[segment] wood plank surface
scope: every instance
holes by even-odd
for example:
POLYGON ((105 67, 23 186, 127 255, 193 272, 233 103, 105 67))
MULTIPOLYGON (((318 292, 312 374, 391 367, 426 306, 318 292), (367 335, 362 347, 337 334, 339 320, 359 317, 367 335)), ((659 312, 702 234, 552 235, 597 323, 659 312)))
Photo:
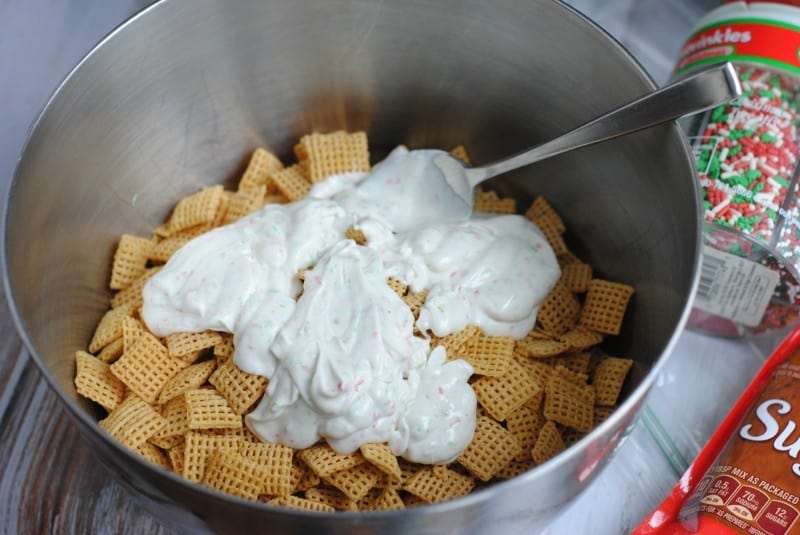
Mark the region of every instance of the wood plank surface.
POLYGON ((130 491, 115 481, 107 468, 95 460, 89 444, 80 436, 77 428, 61 408, 56 395, 49 387, 24 349, 18 337, 5 328, 11 324, 4 301, 0 306, 0 330, 4 341, 0 358, 0 443, 0 534, 151 534, 166 535, 171 533, 141 507, 130 491))

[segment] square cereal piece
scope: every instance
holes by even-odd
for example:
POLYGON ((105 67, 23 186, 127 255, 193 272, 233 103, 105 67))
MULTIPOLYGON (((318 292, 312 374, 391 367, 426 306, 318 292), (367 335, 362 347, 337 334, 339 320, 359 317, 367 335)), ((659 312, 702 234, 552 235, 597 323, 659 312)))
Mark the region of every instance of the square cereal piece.
POLYGON ((292 494, 305 491, 320 484, 321 480, 304 462, 300 460, 295 453, 292 460, 291 480, 292 488, 292 494))
POLYGON ((263 481, 260 493, 274 496, 287 495, 292 493, 294 489, 294 482, 292 477, 293 459, 293 451, 291 447, 272 443, 259 442, 255 443, 245 441, 240 446, 238 451, 244 458, 249 460, 265 470, 266 476, 263 481))
POLYGON ((356 502, 363 498, 370 489, 374 487, 382 473, 380 470, 369 463, 361 463, 353 467, 338 471, 322 477, 323 480, 330 485, 337 488, 352 500, 356 502))
POLYGON ((189 429, 240 429, 242 425, 242 417, 231 408, 224 397, 213 389, 193 389, 184 393, 187 407, 187 421, 189 429))
POLYGON ((220 365, 208 381, 222 394, 236 413, 242 415, 248 412, 262 397, 267 387, 268 381, 265 377, 244 372, 231 359, 220 365))
POLYGON ((148 280, 154 275, 159 272, 162 266, 156 266, 151 268, 147 268, 143 274, 128 286, 115 294, 111 300, 111 305, 114 309, 124 306, 129 306, 131 311, 139 308, 143 305, 142 291, 148 280))
POLYGON ((543 425, 537 438, 536 443, 531 451, 531 456, 536 463, 540 464, 550 459, 565 449, 565 445, 556 424, 552 421, 548 421, 543 425))
POLYGON ((357 503, 355 502, 337 488, 328 486, 319 486, 307 490, 305 493, 305 498, 332 507, 337 510, 354 512, 359 510, 357 503))
POLYGON ((427 503, 435 503, 455 498, 469 493, 475 486, 474 479, 451 470, 447 470, 445 476, 435 473, 432 467, 424 467, 411 476, 403 487, 406 491, 422 499, 427 503))
POLYGON ((183 471, 182 475, 189 480, 197 482, 202 481, 206 468, 206 462, 209 456, 216 451, 223 452, 237 452, 243 440, 240 436, 219 434, 209 431, 189 431, 185 436, 185 441, 183 471))
POLYGON ((202 224, 186 229, 184 229, 158 242, 153 248, 148 258, 152 261, 164 263, 168 261, 174 253, 190 241, 198 236, 208 232, 212 227, 208 224, 202 224))
POLYGON ((415 495, 405 491, 402 491, 398 493, 403 501, 405 508, 412 508, 427 505, 429 502, 415 495))
POLYGON ((532 358, 547 358, 556 356, 562 354, 570 348, 569 344, 562 341, 550 339, 524 339, 517 341, 516 350, 519 354, 532 358))
POLYGON ((361 446, 360 450, 366 461, 380 470, 390 478, 390 481, 399 483, 402 479, 402 472, 396 456, 392 452, 388 444, 384 443, 366 443, 361 446))
POLYGON ((325 477, 335 472, 347 469, 358 465, 366 461, 360 452, 348 454, 341 454, 335 451, 327 444, 321 444, 297 451, 297 456, 307 465, 320 477, 325 477))
POLYGON ((516 341, 510 337, 504 336, 489 337, 482 335, 478 335, 467 341, 460 349, 453 353, 453 357, 463 358, 472 366, 476 374, 495 377, 503 376, 507 371, 512 358, 516 341))
POLYGON ((568 252, 568 249, 562 235, 563 231, 560 226, 553 220, 545 218, 535 222, 536 226, 541 230, 551 247, 556 256, 559 257, 568 252))
POLYGON ((164 469, 169 470, 171 469, 171 464, 168 458, 161 449, 147 442, 145 442, 132 449, 138 454, 146 460, 164 469))
POLYGON ((290 202, 290 199, 283 194, 279 192, 274 194, 267 194, 264 198, 262 207, 271 204, 286 204, 290 202))
POLYGON ((458 145, 450 150, 450 154, 451 154, 461 160, 464 164, 469 165, 470 161, 467 150, 463 145, 458 145))
POLYGON ((560 366, 576 374, 589 374, 591 361, 592 356, 590 352, 570 352, 557 357, 551 358, 549 363, 554 367, 560 366))
POLYGON ((332 175, 357 172, 366 172, 370 170, 368 145, 366 135, 363 131, 350 133, 343 131, 338 131, 324 134, 316 132, 303 136, 295 148, 295 152, 298 160, 307 162, 309 179, 314 183, 319 182, 332 175))
POLYGON ((166 336, 165 340, 169 355, 175 357, 181 357, 204 349, 211 348, 222 342, 222 337, 218 332, 208 330, 198 333, 184 332, 174 333, 166 336))
POLYGON ((168 222, 169 228, 172 233, 198 225, 205 224, 212 224, 217 216, 219 207, 223 197, 223 187, 219 185, 203 188, 197 193, 182 198, 176 205, 168 222))
POLYGON ((452 360, 464 345, 474 337, 481 335, 481 332, 478 326, 474 325, 469 325, 463 329, 440 338, 434 339, 431 344, 432 348, 440 346, 444 346, 449 360, 452 360))
POLYGON ((546 200, 545 198, 540 196, 536 198, 529 208, 525 213, 525 217, 536 224, 540 221, 546 221, 548 225, 553 228, 556 232, 561 233, 565 232, 566 227, 561 218, 556 211, 546 200))
POLYGON ((302 167, 298 164, 294 164, 273 174, 271 178, 277 189, 287 198, 291 201, 296 201, 306 197, 311 187, 311 184, 303 173, 302 167))
POLYGON ((514 435, 493 419, 488 417, 479 417, 477 423, 475 433, 471 442, 456 461, 463 466, 472 474, 483 481, 488 481, 501 469, 519 454, 523 450, 514 435))
POLYGON ((110 281, 109 285, 112 290, 120 290, 130 285, 145 272, 147 260, 151 250, 154 246, 154 242, 149 239, 139 237, 123 233, 114 255, 110 281))
POLYGON ((574 262, 563 266, 560 280, 572 293, 583 293, 587 291, 589 283, 592 278, 592 266, 581 262, 574 262))
POLYGON ((240 192, 259 188, 263 187, 266 192, 270 185, 269 177, 274 173, 284 168, 282 163, 274 154, 262 147, 258 147, 253 152, 251 156, 246 169, 239 181, 238 188, 240 192))
POLYGON ((346 237, 352 240, 359 245, 364 245, 367 243, 367 239, 362 229, 352 226, 346 230, 346 237))
POLYGON ((230 202, 230 199, 233 193, 223 190, 213 219, 207 224, 212 228, 220 227, 224 223, 230 202))
POLYGON ((546 332, 550 333, 555 336, 561 335, 572 329, 575 325, 581 312, 581 307, 580 303, 571 292, 560 280, 556 284, 542 302, 537 313, 536 319, 546 332))
POLYGON ((175 446, 184 440, 184 435, 189 431, 187 414, 188 412, 184 396, 180 396, 172 399, 162 407, 161 413, 166 421, 166 425, 150 440, 160 447, 168 449, 175 446))
POLYGON ((509 369, 503 377, 481 377, 472 384, 473 389, 479 402, 493 418, 499 421, 505 420, 509 415, 542 389, 542 385, 538 384, 517 361, 512 359, 509 363, 509 369))
POLYGON ((370 502, 366 510, 374 511, 378 511, 401 510, 405 509, 405 505, 402 499, 394 487, 386 487, 374 500, 370 502))
POLYGON ((570 347, 570 351, 583 351, 599 344, 603 341, 605 335, 580 327, 576 327, 558 337, 559 341, 567 343, 570 347))
POLYGON ((425 290, 418 292, 413 292, 409 290, 408 293, 401 298, 409 307, 415 319, 419 318, 419 313, 427 298, 428 292, 429 291, 425 290))
POLYGON ((158 403, 163 404, 174 398, 183 394, 189 390, 200 388, 208 379, 214 371, 216 367, 216 361, 212 360, 202 362, 191 365, 182 370, 166 383, 159 394, 158 403))
POLYGON ((559 363, 554 365, 554 374, 556 374, 570 382, 582 386, 586 386, 588 381, 589 376, 588 374, 574 371, 559 363))
POLYGON ((530 458, 530 451, 534 446, 540 430, 545 423, 545 419, 542 413, 523 405, 512 413, 506 420, 506 427, 508 431, 517 441, 520 445, 521 449, 514 460, 521 461, 530 458))
POLYGON ((563 270, 567 266, 576 263, 582 263, 581 259, 576 256, 575 254, 568 250, 567 250, 556 256, 559 267, 563 270))
POLYGON ((271 499, 267 503, 271 505, 286 507, 288 508, 301 510, 319 512, 335 512, 336 510, 332 506, 292 495, 287 496, 282 496, 271 499))
POLYGON ((534 380, 537 384, 542 385, 541 393, 543 391, 543 387, 548 381, 550 376, 553 371, 553 366, 549 363, 543 360, 526 357, 515 354, 515 360, 534 380))
POLYGON ((136 395, 129 395, 105 418, 99 421, 99 426, 124 445, 132 449, 142 444, 152 437, 166 425, 166 421, 157 411, 136 395))
POLYGON ((106 312, 101 319, 96 328, 88 348, 90 353, 96 353, 110 343, 122 337, 122 326, 124 318, 130 316, 130 310, 127 306, 114 309, 111 309, 106 312))
POLYGON ((625 312, 630 298, 634 291, 633 287, 625 284, 611 282, 600 279, 593 279, 589 284, 584 305, 579 321, 580 325, 588 329, 602 333, 615 335, 619 334, 625 312))
POLYGON ((474 211, 478 212, 498 214, 512 214, 516 213, 516 200, 513 198, 497 198, 496 194, 491 195, 476 193, 476 196, 473 208, 474 211))
POLYGON ((545 387, 545 398, 543 412, 545 418, 552 421, 582 432, 589 432, 593 426, 595 388, 589 385, 579 385, 572 382, 559 373, 554 373, 545 387))
POLYGON ((203 484, 227 493, 247 499, 255 500, 261 492, 263 482, 269 475, 266 468, 258 466, 235 451, 215 451, 207 458, 206 469, 202 480, 203 484))
POLYGON ((596 392, 596 404, 604 406, 612 406, 616 404, 622 386, 627 375, 633 364, 632 359, 627 359, 611 357, 607 357, 599 362, 595 368, 593 382, 596 392))
POLYGON ((184 470, 185 442, 182 442, 168 449, 167 454, 169 458, 172 469, 177 475, 183 476, 184 470))
POLYGON ((421 464, 411 462, 399 456, 397 459, 401 472, 401 487, 404 486, 408 479, 426 466, 421 464))
POLYGON ((356 503, 358 510, 363 511, 373 510, 369 506, 380 496, 384 489, 390 487, 380 487, 376 486, 371 489, 363 498, 356 503))
POLYGON ((219 366, 223 364, 232 357, 234 352, 233 337, 231 333, 221 333, 222 337, 222 341, 214 346, 213 350, 213 354, 219 366))
POLYGON ((387 277, 387 284, 398 296, 402 298, 406 293, 408 288, 406 284, 399 280, 393 277, 387 277))
POLYGON ((75 354, 76 364, 76 372, 74 380, 77 392, 81 395, 97 403, 109 412, 113 411, 123 399, 125 394, 125 385, 110 372, 109 365, 88 353, 80 350, 75 354))
POLYGON ((223 224, 230 224, 260 209, 264 206, 264 200, 266 192, 266 186, 261 185, 248 189, 243 189, 231 195, 223 224))
POLYGON ((495 474, 495 477, 499 479, 510 479, 520 475, 535 467, 537 464, 530 453, 531 449, 529 448, 523 451, 524 459, 515 459, 509 462, 508 464, 495 474))
POLYGON ((167 350, 154 335, 144 330, 131 345, 125 344, 123 355, 110 366, 112 373, 116 376, 131 390, 148 403, 154 403, 166 383, 189 364, 167 355, 167 350))
POLYGON ((118 338, 104 347, 102 349, 97 355, 98 360, 110 364, 117 360, 122 355, 124 346, 122 338, 118 338))

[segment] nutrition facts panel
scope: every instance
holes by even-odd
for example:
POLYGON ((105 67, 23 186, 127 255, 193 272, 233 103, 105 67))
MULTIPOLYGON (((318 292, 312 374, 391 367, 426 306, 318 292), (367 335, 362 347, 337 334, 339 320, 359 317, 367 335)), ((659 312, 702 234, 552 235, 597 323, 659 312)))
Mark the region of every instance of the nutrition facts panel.
MULTIPOLYGON (((616 534, 630 531, 663 499, 763 361, 777 339, 764 340, 754 344, 686 332, 681 335, 670 360, 650 394, 630 435, 620 445, 612 461, 581 495, 546 517, 505 519, 495 530, 496 534, 537 533, 577 533, 616 534)), ((147 512, 127 488, 109 477, 107 469, 98 464, 29 358, 17 335, 4 300, 0 305, 0 332, 4 341, 0 351, 0 527, 0 532, 172 534, 147 512)), ((56 85, 91 46, 120 22, 149 3, 142 0, 66 0, 59 2, 31 0, 0 3, 0 129, 0 176, 6 189, 30 124, 56 85)), ((702 13, 717 5, 718 1, 664 2, 657 0, 574 0, 570 2, 626 45, 658 83, 665 83, 682 39, 702 13)), ((717 474, 703 483, 715 489, 698 507, 707 507, 777 532, 797 524, 798 506, 755 484, 744 484, 732 474, 717 474)))

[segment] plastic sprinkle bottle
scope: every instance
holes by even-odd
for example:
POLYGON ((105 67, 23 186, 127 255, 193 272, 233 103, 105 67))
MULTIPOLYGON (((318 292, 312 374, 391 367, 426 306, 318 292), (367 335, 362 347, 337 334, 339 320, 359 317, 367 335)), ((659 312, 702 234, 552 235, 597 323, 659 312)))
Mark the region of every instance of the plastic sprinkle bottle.
POLYGON ((800 321, 800 210, 798 186, 800 146, 800 7, 788 3, 739 1, 728 3, 710 12, 700 21, 683 46, 673 76, 677 78, 699 67, 729 60, 735 65, 743 87, 743 95, 734 102, 693 117, 685 126, 696 159, 705 215, 703 260, 699 286, 689 327, 722 335, 740 336, 788 327, 800 321))

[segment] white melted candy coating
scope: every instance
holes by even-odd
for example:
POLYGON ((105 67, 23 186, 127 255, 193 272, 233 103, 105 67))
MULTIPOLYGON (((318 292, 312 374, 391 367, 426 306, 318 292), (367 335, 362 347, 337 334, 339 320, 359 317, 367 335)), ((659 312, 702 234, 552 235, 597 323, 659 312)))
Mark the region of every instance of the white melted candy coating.
POLYGON ((553 287, 560 274, 556 259, 540 230, 523 217, 514 215, 490 217, 465 211, 463 201, 448 189, 432 159, 441 151, 407 151, 401 147, 366 175, 340 175, 315 185, 307 199, 284 205, 271 205, 232 224, 203 234, 180 249, 144 288, 143 320, 157 336, 210 329, 234 333, 234 361, 242 370, 270 378, 266 394, 245 420, 250 430, 265 440, 305 449, 324 437, 337 452, 348 453, 369 442, 388 442, 394 453, 420 463, 445 463, 457 458, 473 437, 476 421, 476 397, 467 381, 474 370, 462 359, 447 360, 444 348, 430 349, 429 341, 414 335, 414 319, 408 307, 385 282, 390 275, 406 283, 414 291, 429 290, 415 326, 441 337, 476 323, 485 334, 523 337, 533 327, 540 302, 553 287), (354 224, 368 236, 368 245, 360 246, 345 237, 346 229, 354 224), (303 284, 296 273, 308 267, 303 284))

